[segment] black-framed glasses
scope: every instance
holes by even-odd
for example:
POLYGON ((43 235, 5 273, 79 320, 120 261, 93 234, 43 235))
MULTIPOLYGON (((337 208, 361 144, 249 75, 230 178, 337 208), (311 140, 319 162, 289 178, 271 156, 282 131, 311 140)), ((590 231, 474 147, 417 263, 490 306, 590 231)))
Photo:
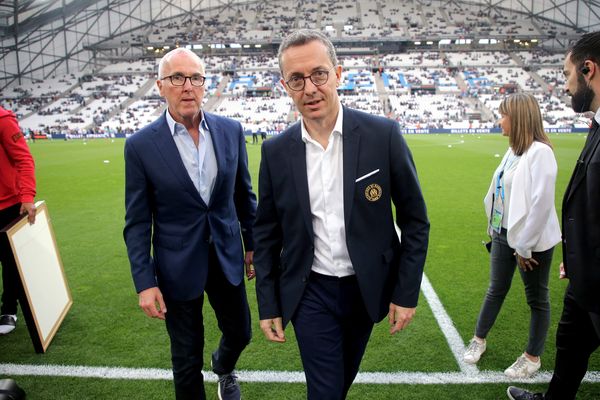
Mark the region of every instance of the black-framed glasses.
POLYGON ((305 85, 306 79, 310 79, 312 83, 316 86, 320 86, 325 84, 328 80, 329 72, 336 67, 333 67, 328 70, 317 70, 306 76, 297 75, 293 75, 289 80, 285 82, 290 89, 296 91, 300 91, 304 89, 305 85))
POLYGON ((195 74, 190 76, 186 76, 182 74, 175 74, 161 78, 161 80, 169 79, 173 86, 184 86, 187 79, 189 79, 192 86, 199 87, 203 86, 205 82, 205 77, 199 74, 195 74))

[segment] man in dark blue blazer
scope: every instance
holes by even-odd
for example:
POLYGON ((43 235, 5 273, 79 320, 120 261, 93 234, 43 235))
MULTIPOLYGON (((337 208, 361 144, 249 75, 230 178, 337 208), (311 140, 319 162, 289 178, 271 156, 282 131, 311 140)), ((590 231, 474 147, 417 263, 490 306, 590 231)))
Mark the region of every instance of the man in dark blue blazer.
POLYGON ((388 315, 392 334, 404 329, 411 322, 417 304, 428 242, 429 224, 412 156, 400 132, 398 123, 341 106, 337 93, 342 70, 338 64, 334 49, 327 37, 317 31, 299 30, 286 37, 279 48, 279 61, 283 84, 303 117, 301 121, 263 144, 259 180, 259 202, 254 230, 256 246, 255 250, 256 286, 261 328, 270 341, 285 342, 284 328, 289 321, 293 323, 306 376, 308 398, 316 400, 339 400, 345 397, 356 375, 374 324, 388 315), (392 202, 396 209, 396 222, 402 232, 399 240, 394 222, 392 202))
POLYGON ((201 107, 204 91, 204 67, 196 54, 187 49, 175 49, 161 59, 157 84, 160 93, 166 100, 168 108, 158 119, 130 137, 125 144, 126 185, 125 190, 126 210, 124 236, 140 306, 149 317, 164 319, 170 337, 176 399, 205 399, 202 373, 204 340, 202 312, 205 291, 215 312, 222 335, 219 346, 212 356, 212 369, 219 376, 218 399, 240 399, 239 385, 232 372, 241 353, 251 338, 250 314, 244 284, 244 263, 249 280, 254 276, 251 267, 253 255, 252 225, 255 217, 256 198, 252 191, 242 126, 235 121, 202 112, 201 107))

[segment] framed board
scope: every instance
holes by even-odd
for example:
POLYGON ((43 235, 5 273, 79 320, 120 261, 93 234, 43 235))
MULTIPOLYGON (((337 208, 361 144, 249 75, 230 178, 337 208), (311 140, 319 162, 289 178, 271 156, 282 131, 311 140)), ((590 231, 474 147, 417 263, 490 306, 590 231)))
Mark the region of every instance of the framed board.
POLYGON ((36 203, 36 215, 35 224, 29 225, 26 215, 0 231, 3 240, 8 240, 22 285, 22 295, 20 299, 21 306, 35 350, 39 353, 44 353, 72 305, 72 299, 57 246, 46 204, 42 201, 36 203))

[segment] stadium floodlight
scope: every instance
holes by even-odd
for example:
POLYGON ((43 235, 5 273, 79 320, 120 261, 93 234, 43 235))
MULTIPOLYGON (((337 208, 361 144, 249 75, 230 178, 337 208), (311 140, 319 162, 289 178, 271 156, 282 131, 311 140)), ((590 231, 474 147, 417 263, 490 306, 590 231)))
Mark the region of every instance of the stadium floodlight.
POLYGON ((421 42, 419 41, 415 41, 414 44, 417 45, 421 45, 421 42))
POLYGON ((248 44, 245 44, 244 43, 243 48, 249 48, 252 47, 248 44))
POLYGON ((201 44, 195 44, 191 46, 193 47, 191 48, 196 49, 203 49, 203 45, 201 44))
POLYGON ((426 44, 429 45, 433 45, 433 41, 427 41, 426 44))
POLYGON ((260 44, 255 44, 255 48, 260 48, 263 46, 260 44))
POLYGON ((169 50, 170 48, 170 46, 166 45, 167 46, 163 46, 164 51, 165 50, 169 50))
POLYGON ((451 44, 451 40, 449 39, 442 39, 439 41, 439 45, 449 45, 451 44))
POLYGON ((233 48, 237 49, 242 48, 241 44, 237 43, 232 43, 228 46, 231 48, 233 48))
POLYGON ((154 48, 153 46, 149 46, 148 45, 147 50, 151 51, 155 49, 154 48))

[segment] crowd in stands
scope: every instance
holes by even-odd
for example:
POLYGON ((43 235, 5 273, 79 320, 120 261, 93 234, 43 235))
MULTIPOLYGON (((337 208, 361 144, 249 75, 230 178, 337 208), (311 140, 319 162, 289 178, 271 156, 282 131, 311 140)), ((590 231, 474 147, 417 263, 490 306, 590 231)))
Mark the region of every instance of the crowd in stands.
POLYGON ((266 42, 280 39, 295 28, 314 28, 321 29, 332 38, 401 38, 412 39, 438 37, 492 36, 498 37, 533 36, 547 36, 558 37, 577 34, 573 28, 550 23, 539 18, 514 12, 501 12, 499 8, 489 7, 484 4, 470 4, 433 0, 426 3, 416 0, 387 0, 383 2, 375 2, 367 0, 338 0, 334 2, 287 0, 249 3, 238 8, 215 5, 183 20, 167 21, 149 31, 142 41, 151 44, 164 44, 183 43, 209 39, 215 43, 236 41, 240 38, 266 42))
MULTIPOLYGON (((491 127, 496 124, 498 103, 506 93, 523 90, 534 93, 538 97, 548 127, 571 127, 579 124, 570 109, 563 91, 564 79, 561 72, 560 56, 544 50, 511 52, 459 52, 442 50, 380 55, 342 56, 339 61, 344 67, 339 92, 343 103, 355 108, 396 119, 406 128, 448 128, 491 127)), ((2 106, 16 112, 23 128, 29 131, 60 132, 76 138, 85 135, 111 135, 121 132, 133 132, 155 119, 164 110, 164 103, 157 91, 155 83, 157 68, 155 59, 113 63, 93 73, 70 74, 40 81, 15 84, 1 92, 2 106)), ((263 53, 250 56, 206 56, 206 84, 205 106, 207 110, 240 120, 247 130, 277 132, 299 117, 282 85, 276 56, 263 53)), ((349 8, 339 8, 330 17, 336 22, 349 17, 349 8)), ((270 5, 256 6, 258 13, 268 12, 270 5)), ((319 7, 318 2, 308 2, 306 7, 319 7)), ((183 29, 179 24, 172 29, 183 29)))

